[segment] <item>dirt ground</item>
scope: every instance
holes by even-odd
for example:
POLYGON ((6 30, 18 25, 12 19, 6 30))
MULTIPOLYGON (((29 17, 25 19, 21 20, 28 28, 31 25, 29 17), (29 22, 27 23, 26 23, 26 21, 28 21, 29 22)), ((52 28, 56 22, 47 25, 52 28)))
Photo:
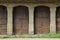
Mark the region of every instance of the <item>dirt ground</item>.
POLYGON ((4 39, 0 39, 1 40, 60 40, 60 38, 6 38, 4 39))

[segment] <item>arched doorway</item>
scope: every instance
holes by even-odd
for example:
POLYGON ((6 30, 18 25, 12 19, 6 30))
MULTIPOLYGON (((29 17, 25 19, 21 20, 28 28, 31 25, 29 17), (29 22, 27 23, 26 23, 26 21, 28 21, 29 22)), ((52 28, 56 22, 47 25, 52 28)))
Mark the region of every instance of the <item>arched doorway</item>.
POLYGON ((19 34, 17 35, 22 34, 28 34, 28 30, 29 22, 29 15, 28 8, 24 6, 16 6, 18 7, 14 7, 13 14, 14 18, 13 16, 14 23, 13 21, 14 26, 13 24, 14 27, 14 31, 13 29, 14 34, 19 34))
POLYGON ((34 14, 34 18, 35 16, 34 21, 35 19, 34 24, 34 33, 37 34, 43 34, 51 32, 50 31, 50 12, 49 7, 43 6, 37 6, 39 7, 35 7, 34 11, 35 9, 34 14))
POLYGON ((60 6, 56 8, 56 29, 57 33, 60 33, 60 6))
POLYGON ((6 35, 7 33, 7 8, 4 6, 0 5, 0 35, 6 35))

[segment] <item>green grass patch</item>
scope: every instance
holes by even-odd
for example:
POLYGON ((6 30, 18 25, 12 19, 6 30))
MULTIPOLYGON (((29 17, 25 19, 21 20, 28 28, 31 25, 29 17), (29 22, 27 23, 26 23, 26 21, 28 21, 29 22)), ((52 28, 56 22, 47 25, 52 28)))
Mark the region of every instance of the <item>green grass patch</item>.
POLYGON ((0 38, 60 38, 60 34, 43 34, 41 35, 8 35, 2 36, 4 35, 0 36, 0 38))

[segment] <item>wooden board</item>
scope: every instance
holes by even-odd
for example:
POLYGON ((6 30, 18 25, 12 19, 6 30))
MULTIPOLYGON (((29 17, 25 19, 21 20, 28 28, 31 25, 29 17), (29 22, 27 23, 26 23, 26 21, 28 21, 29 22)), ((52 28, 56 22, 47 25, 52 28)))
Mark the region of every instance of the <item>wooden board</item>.
POLYGON ((60 33, 60 7, 57 7, 56 14, 56 29, 57 33, 60 33))
POLYGON ((28 30, 29 20, 27 19, 29 19, 28 15, 29 17, 28 8, 27 7, 19 6, 17 7, 15 7, 14 10, 14 34, 28 34, 28 30))
POLYGON ((36 7, 35 10, 35 14, 34 12, 35 16, 34 15, 35 19, 35 24, 34 22, 35 26, 34 24, 35 28, 34 26, 35 30, 35 34, 43 34, 51 32, 50 31, 50 17, 49 8, 48 7, 40 6, 41 7, 36 7))
POLYGON ((7 34, 7 11, 6 7, 2 6, 0 6, 0 35, 3 35, 7 34))

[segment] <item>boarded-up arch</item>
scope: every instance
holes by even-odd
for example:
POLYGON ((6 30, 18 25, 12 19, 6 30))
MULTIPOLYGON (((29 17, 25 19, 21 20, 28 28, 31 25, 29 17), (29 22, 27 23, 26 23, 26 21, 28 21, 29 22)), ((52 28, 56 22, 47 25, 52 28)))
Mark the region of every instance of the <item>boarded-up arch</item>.
POLYGON ((13 30, 14 34, 19 34, 17 35, 22 34, 28 34, 28 29, 29 21, 29 17, 28 8, 24 6, 16 6, 18 7, 14 7, 13 14, 14 18, 13 16, 14 22, 12 23, 14 23, 13 27, 14 25, 14 32, 13 30))
POLYGON ((0 5, 0 35, 2 35, 5 34, 3 35, 7 34, 7 8, 4 6, 0 5))
POLYGON ((34 33, 36 34, 40 34, 49 33, 50 31, 50 11, 49 7, 45 6, 37 6, 39 7, 35 7, 34 11, 35 9, 34 13, 34 15, 35 13, 34 18, 35 16, 34 21, 35 19, 34 24, 34 33))
POLYGON ((57 33, 60 33, 60 6, 56 8, 56 29, 57 33))

